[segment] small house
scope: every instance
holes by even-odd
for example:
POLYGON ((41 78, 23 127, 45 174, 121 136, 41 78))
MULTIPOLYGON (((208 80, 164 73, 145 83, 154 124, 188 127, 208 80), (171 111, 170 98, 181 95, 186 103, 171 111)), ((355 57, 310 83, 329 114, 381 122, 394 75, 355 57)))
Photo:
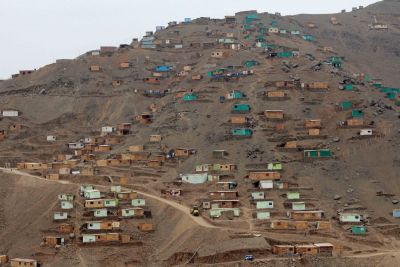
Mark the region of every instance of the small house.
POLYGON ((360 136, 372 136, 373 134, 373 130, 371 129, 361 129, 360 132, 360 136))
POLYGON ((393 209, 392 214, 392 216, 396 218, 400 218, 400 209, 393 209))
POLYGON ((225 150, 213 150, 212 155, 213 158, 216 159, 223 159, 229 155, 229 153, 225 150))
POLYGON ((281 177, 281 175, 279 172, 267 171, 253 171, 248 173, 248 178, 253 181, 268 180, 274 180, 278 179, 278 181, 281 177))
POLYGON ((112 133, 116 131, 116 127, 110 126, 104 126, 101 128, 101 132, 104 133, 112 133))
POLYGON ((264 110, 264 115, 267 119, 276 120, 280 120, 284 119, 284 112, 281 110, 266 110, 265 112, 264 110))
POLYGON ((90 67, 90 71, 93 72, 100 72, 101 71, 101 67, 98 65, 91 65, 90 67))
POLYGON ((162 138, 161 135, 150 135, 149 140, 149 142, 153 143, 157 143, 161 142, 162 138))
POLYGON ((256 211, 256 219, 259 220, 269 220, 271 217, 271 215, 269 211, 256 211))
POLYGON ((64 234, 68 234, 73 233, 75 228, 74 225, 67 223, 61 223, 58 228, 59 233, 64 234))
POLYGON ((292 205, 292 210, 303 211, 306 209, 306 205, 305 202, 293 202, 291 203, 292 205))
POLYGON ((324 212, 322 211, 289 211, 288 214, 290 219, 295 220, 302 221, 302 220, 306 221, 313 220, 321 220, 324 216, 324 212))
POLYGON ((53 174, 48 174, 46 175, 46 179, 55 181, 59 180, 60 176, 58 173, 51 173, 53 174))
POLYGON ((52 142, 56 141, 56 136, 50 135, 46 137, 46 139, 48 142, 52 142))
POLYGON ((362 118, 364 115, 363 111, 358 109, 353 109, 351 115, 352 118, 362 118))
POLYGON ((330 149, 322 149, 320 150, 304 150, 304 158, 308 159, 321 158, 330 158, 332 157, 332 153, 330 149))
POLYGON ((193 101, 198 100, 198 95, 194 93, 185 93, 183 97, 183 100, 186 101, 193 101))
POLYGON ((134 207, 142 207, 146 205, 145 199, 132 199, 131 201, 131 205, 134 207))
POLYGON ((236 90, 234 90, 224 96, 226 97, 224 98, 229 99, 241 99, 246 97, 245 94, 240 91, 236 90))
POLYGON ((75 149, 73 150, 80 149, 84 148, 84 144, 82 143, 68 143, 67 145, 69 149, 75 149))
POLYGON ((209 198, 212 200, 236 200, 238 197, 239 196, 238 191, 210 191, 209 194, 209 198))
POLYGON ((267 165, 267 169, 270 171, 278 171, 283 170, 282 163, 276 162, 274 163, 268 163, 267 165))
POLYGON ((215 51, 211 53, 211 57, 213 58, 217 58, 218 59, 223 58, 227 56, 227 53, 223 51, 215 51))
POLYGON ((73 209, 74 207, 73 201, 63 200, 61 200, 60 203, 61 209, 66 210, 73 209))
POLYGON ((156 66, 154 69, 155 72, 167 72, 172 71, 173 67, 172 69, 172 66, 164 65, 159 65, 161 66, 156 66))
POLYGON ((135 121, 142 124, 149 124, 153 122, 153 115, 151 114, 144 113, 136 116, 135 117, 135 121))
POLYGON ((272 180, 262 180, 260 181, 259 182, 259 188, 262 189, 273 189, 274 185, 272 180))
POLYGON ((59 194, 58 197, 59 200, 74 201, 75 197, 75 195, 73 194, 59 194))
POLYGON ((318 247, 312 244, 308 245, 297 245, 295 246, 295 250, 296 254, 303 255, 317 255, 318 253, 318 247))
POLYGON ((353 119, 348 119, 345 124, 350 127, 355 127, 364 126, 364 120, 361 118, 351 118, 353 119))
POLYGON ((251 118, 240 116, 234 116, 230 117, 230 118, 229 122, 233 124, 245 124, 250 123, 251 119, 251 118))
POLYGON ((43 240, 45 245, 52 247, 63 245, 64 245, 65 241, 64 238, 60 237, 52 236, 45 236, 43 240))
POLYGON ((8 264, 8 260, 9 260, 7 255, 0 255, 0 266, 2 266, 6 264, 7 262, 8 264))
POLYGON ((144 232, 151 232, 155 230, 154 224, 152 223, 139 223, 138 227, 139 231, 144 232))
POLYGON ((273 209, 274 207, 274 202, 272 201, 266 200, 262 200, 264 201, 257 201, 256 204, 256 209, 273 209))
POLYGON ((120 210, 120 214, 119 215, 125 218, 130 217, 143 217, 144 215, 144 211, 143 209, 138 207, 133 207, 135 208, 125 208, 120 210))
POLYGON ((32 259, 31 259, 14 258, 10 260, 11 267, 36 267, 40 266, 36 260, 32 259))
POLYGON ((251 109, 250 105, 246 104, 236 104, 232 106, 232 112, 235 113, 247 113, 251 111, 251 109))
POLYGON ((294 255, 295 253, 295 247, 291 245, 274 245, 272 248, 272 253, 276 255, 285 256, 294 255))
POLYGON ((267 91, 266 94, 267 98, 274 99, 274 98, 278 99, 287 97, 287 94, 285 92, 281 91, 267 91))
POLYGON ((121 192, 122 188, 121 185, 112 185, 110 188, 110 192, 114 193, 118 193, 121 192))
POLYGON ((2 112, 2 116, 5 117, 18 117, 19 115, 19 111, 15 110, 3 110, 2 112))
POLYGON ((159 84, 160 82, 160 78, 158 77, 147 77, 149 78, 145 78, 144 77, 143 82, 150 84, 159 84))
POLYGON ((84 197, 87 199, 96 199, 101 198, 101 192, 99 190, 95 189, 90 190, 86 189, 84 192, 84 197))
POLYGON ((362 215, 354 213, 341 213, 339 216, 339 222, 342 223, 359 223, 361 222, 363 218, 362 215))
POLYGON ((206 173, 202 173, 200 174, 186 174, 180 175, 180 177, 182 180, 182 182, 185 182, 191 184, 200 184, 204 183, 208 181, 208 174, 206 173))
POLYGON ((308 129, 308 135, 311 136, 319 136, 320 134, 320 129, 318 128, 314 128, 312 129, 308 129))
POLYGON ((96 231, 101 230, 116 230, 120 229, 120 222, 116 221, 90 221, 85 223, 85 225, 88 230, 92 230, 96 231))
POLYGON ((251 193, 251 197, 254 201, 255 200, 265 199, 265 192, 261 191, 262 192, 253 192, 251 193))
POLYGON ((135 191, 125 191, 117 193, 117 198, 120 199, 127 200, 136 199, 137 197, 137 192, 135 191))
POLYGON ((279 28, 275 27, 269 27, 268 30, 269 33, 279 33, 279 28))
POLYGON ((107 209, 103 208, 104 209, 97 209, 93 211, 93 216, 97 218, 104 218, 108 216, 108 212, 107 209))
POLYGON ((308 128, 320 128, 322 126, 321 123, 321 119, 306 119, 305 122, 305 127, 308 128))
POLYGON ((241 137, 251 137, 253 135, 253 131, 251 129, 247 128, 238 128, 236 129, 232 129, 232 136, 241 137))
POLYGON ((119 64, 119 68, 122 69, 126 69, 131 67, 131 64, 128 62, 122 62, 119 64))
POLYGON ((307 34, 302 36, 303 40, 313 42, 311 41, 315 41, 315 37, 313 35, 307 34))
POLYGON ((67 220, 68 218, 68 213, 66 212, 55 212, 53 215, 53 220, 56 221, 67 220))
POLYGON ((286 195, 287 199, 290 200, 295 200, 300 199, 300 193, 298 192, 287 192, 286 195))
POLYGON ((365 226, 352 226, 351 229, 351 233, 355 235, 366 235, 367 231, 367 227, 365 226))
POLYGON ((315 243, 314 246, 316 246, 318 249, 318 255, 321 256, 332 256, 333 254, 334 245, 330 243, 315 243))
POLYGON ((260 63, 255 60, 246 60, 243 64, 243 66, 247 68, 251 68, 260 64, 260 63))

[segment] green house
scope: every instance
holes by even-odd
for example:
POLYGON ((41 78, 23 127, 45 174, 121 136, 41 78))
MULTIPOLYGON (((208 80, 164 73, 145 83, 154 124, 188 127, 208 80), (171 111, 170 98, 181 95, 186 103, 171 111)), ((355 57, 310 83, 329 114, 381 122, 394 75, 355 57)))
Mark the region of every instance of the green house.
POLYGON ((346 84, 343 86, 343 90, 348 91, 353 91, 354 89, 354 85, 352 84, 346 84))
POLYGON ((194 101, 198 99, 198 96, 196 94, 192 93, 186 93, 183 98, 184 101, 194 101))
POLYGON ((274 204, 273 201, 266 200, 264 201, 257 201, 256 204, 256 209, 270 209, 274 208, 274 204))
POLYGON ((234 136, 238 136, 251 137, 253 133, 254 132, 250 129, 246 128, 236 128, 238 129, 233 129, 232 131, 232 135, 234 136))
POLYGON ((302 38, 307 41, 314 41, 315 39, 313 35, 305 34, 307 35, 303 35, 302 38))
POLYGON ((107 207, 113 208, 114 207, 118 207, 119 202, 118 199, 105 199, 104 202, 104 207, 108 208, 107 207))
POLYGON ((253 67, 257 65, 260 65, 258 64, 260 63, 255 60, 249 60, 245 61, 243 65, 245 65, 243 66, 249 68, 253 67))
POLYGON ((364 226, 352 226, 351 230, 352 234, 359 235, 366 235, 367 231, 367 228, 364 226))
POLYGON ((292 202, 292 210, 303 211, 306 209, 306 205, 305 202, 292 202))
POLYGON ((243 38, 246 40, 250 41, 251 39, 251 35, 247 35, 243 38))
POLYGON ((319 150, 304 150, 304 157, 307 158, 328 158, 332 157, 332 153, 330 149, 323 149, 319 150))
POLYGON ((339 106, 341 110, 347 110, 352 108, 353 106, 353 105, 352 101, 343 101, 339 103, 339 106))
POLYGON ((298 192, 287 192, 287 199, 289 200, 293 200, 300 199, 300 193, 298 192))
POLYGON ((215 218, 219 218, 225 212, 233 212, 234 217, 239 217, 240 215, 240 209, 238 208, 211 208, 209 212, 210 217, 215 218))
POLYGON ((138 207, 145 206, 145 199, 132 199, 131 201, 131 205, 134 207, 138 207))
POLYGON ((341 57, 335 56, 333 56, 328 59, 328 63, 332 65, 333 67, 337 68, 341 68, 342 66, 343 58, 341 57))
POLYGON ((270 212, 264 211, 257 211, 256 216, 257 219, 260 220, 266 220, 270 219, 270 212))
POLYGON ((252 199, 255 200, 264 199, 265 197, 265 192, 261 191, 262 192, 252 192, 251 195, 252 199))
POLYGON ((268 170, 272 170, 279 171, 283 169, 282 164, 283 163, 268 163, 267 168, 268 170))
POLYGON ((241 99, 245 97, 243 93, 242 92, 237 90, 234 90, 228 94, 227 93, 227 97, 226 95, 227 99, 241 99))
POLYGON ((353 111, 352 109, 352 114, 350 115, 354 118, 362 118, 364 115, 363 111, 358 109, 354 109, 353 111))
POLYGON ((235 112, 239 112, 243 113, 250 112, 251 110, 251 109, 250 105, 246 104, 236 104, 232 106, 232 111, 235 112))
POLYGON ((386 94, 386 98, 387 98, 391 100, 393 100, 397 99, 397 93, 395 92, 389 92, 387 93, 386 94))
POLYGON ((374 82, 373 85, 375 88, 381 88, 382 87, 382 83, 380 82, 374 82))
POLYGON ((258 14, 250 14, 246 16, 246 19, 253 20, 258 20, 259 19, 258 14))
POLYGON ((258 35, 255 37, 255 41, 258 42, 266 42, 266 37, 262 35, 258 35))
POLYGON ((293 57, 293 53, 292 51, 289 51, 285 52, 278 52, 277 55, 278 58, 289 58, 293 57))

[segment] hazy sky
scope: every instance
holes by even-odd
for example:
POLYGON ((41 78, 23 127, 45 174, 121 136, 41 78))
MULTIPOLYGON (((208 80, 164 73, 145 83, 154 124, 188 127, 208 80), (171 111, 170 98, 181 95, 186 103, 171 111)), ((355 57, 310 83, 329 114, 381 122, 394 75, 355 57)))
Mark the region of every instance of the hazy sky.
POLYGON ((74 58, 87 51, 97 48, 101 45, 118 45, 122 43, 129 43, 133 37, 141 37, 146 30, 154 30, 156 25, 164 25, 173 20, 181 21, 186 17, 194 18, 203 16, 221 18, 239 11, 256 9, 260 12, 280 12, 284 15, 303 13, 336 13, 343 9, 349 10, 352 6, 367 5, 378 1, 376 0, 280 0, 276 1, 266 0, 139 0, 0 0, 0 79, 8 78, 12 74, 21 69, 29 69, 38 68, 62 58, 74 58))

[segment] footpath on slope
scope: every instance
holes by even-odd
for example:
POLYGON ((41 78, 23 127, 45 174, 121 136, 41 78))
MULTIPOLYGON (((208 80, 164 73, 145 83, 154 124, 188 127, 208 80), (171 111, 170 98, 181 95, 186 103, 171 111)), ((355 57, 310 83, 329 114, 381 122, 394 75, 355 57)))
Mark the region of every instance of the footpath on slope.
MULTIPOLYGON (((170 206, 177 210, 178 210, 185 214, 185 216, 189 216, 194 222, 200 226, 208 228, 223 228, 211 224, 203 218, 199 216, 199 217, 192 216, 190 213, 190 208, 180 204, 148 193, 141 191, 135 189, 135 191, 142 195, 153 199, 157 201, 161 202, 170 206)), ((55 183, 75 185, 80 185, 80 184, 67 181, 58 180, 58 181, 49 180, 42 177, 33 175, 11 168, 6 168, 0 167, 0 171, 10 174, 24 176, 42 180, 47 182, 51 182, 55 183)), ((103 188, 105 188, 108 186, 101 185, 97 185, 93 185, 103 188)))

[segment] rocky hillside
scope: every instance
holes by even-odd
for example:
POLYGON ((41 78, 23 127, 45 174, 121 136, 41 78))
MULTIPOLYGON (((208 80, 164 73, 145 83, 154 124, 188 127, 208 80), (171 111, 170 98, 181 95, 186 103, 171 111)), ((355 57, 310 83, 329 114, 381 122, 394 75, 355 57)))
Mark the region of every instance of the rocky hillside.
POLYGON ((75 184, 89 183, 110 186, 117 177, 127 177, 129 187, 158 196, 165 190, 180 189, 183 195, 171 199, 185 207, 200 206, 200 217, 216 228, 211 230, 193 221, 185 214, 152 200, 151 204, 157 229, 152 236, 140 236, 144 244, 136 257, 128 257, 129 251, 124 249, 120 258, 116 249, 96 249, 94 258, 89 248, 74 246, 64 249, 52 259, 39 249, 40 231, 47 227, 54 197, 63 190, 76 191, 75 187, 51 186, 42 181, 37 185, 7 176, 0 192, 2 203, 12 200, 19 209, 29 208, 22 204, 31 196, 36 203, 49 203, 49 207, 35 206, 29 214, 41 227, 19 223, 27 220, 26 216, 12 214, 12 205, 7 204, 0 212, 0 226, 5 232, 0 235, 0 244, 8 240, 6 247, 0 250, 19 257, 29 257, 29 251, 36 254, 45 264, 62 266, 63 262, 95 266, 127 266, 222 263, 239 262, 247 254, 255 254, 257 258, 286 266, 287 262, 272 254, 272 245, 331 242, 335 247, 334 258, 294 262, 311 266, 354 266, 361 263, 377 265, 381 258, 390 267, 392 252, 399 249, 399 220, 391 215, 400 199, 399 172, 399 54, 399 1, 384 1, 355 11, 340 14, 283 16, 246 10, 226 19, 199 18, 182 23, 173 23, 119 48, 106 47, 91 51, 72 60, 60 60, 30 73, 22 72, 11 79, 0 82, 0 108, 3 112, 0 122, 0 164, 13 167, 22 162, 48 163, 49 168, 43 171, 27 171, 33 175, 42 177, 55 172, 51 165, 61 161, 59 155, 71 155, 77 164, 70 169, 80 170, 89 166, 96 170, 90 178, 71 174, 59 178, 75 184), (306 223, 306 229, 278 230, 273 226, 276 221, 292 223, 308 221, 291 217, 295 201, 287 196, 298 192, 297 205, 304 205, 303 211, 323 213, 323 217, 306 223), (206 203, 217 203, 210 192, 222 190, 237 191, 235 199, 221 198, 240 210, 240 215, 213 216, 216 207, 206 208, 206 203), (355 225, 368 227, 368 234, 362 237, 351 234, 351 225, 340 223, 341 214, 356 214, 364 219, 355 225), (261 212, 251 195, 261 191, 274 206, 271 212, 261 212), (86 143, 83 149, 68 148, 67 143, 80 142, 88 137, 105 142, 86 143), (25 228, 32 232, 32 239, 24 245, 25 234, 12 237, 12 232, 25 228), (215 177, 197 184, 196 167, 215 177), (139 154, 131 146, 142 146, 149 158, 139 161, 132 159, 139 154), (179 148, 194 150, 183 157, 177 155, 179 148), (274 180, 272 189, 263 188, 265 180, 274 180), (252 178, 255 173, 276 176, 272 178, 252 178), (18 110, 19 116, 8 116, 3 111, 18 110), (324 222, 330 226, 327 231, 314 226, 324 222), (125 132, 120 129, 123 122, 132 126, 125 132), (232 164, 225 173, 219 164, 232 164), (215 157, 217 150, 225 150, 225 156, 215 157), (161 140, 149 140, 150 135, 160 135, 161 140), (228 188, 219 181, 237 185, 228 188), (35 188, 45 193, 46 197, 38 195, 35 188))

